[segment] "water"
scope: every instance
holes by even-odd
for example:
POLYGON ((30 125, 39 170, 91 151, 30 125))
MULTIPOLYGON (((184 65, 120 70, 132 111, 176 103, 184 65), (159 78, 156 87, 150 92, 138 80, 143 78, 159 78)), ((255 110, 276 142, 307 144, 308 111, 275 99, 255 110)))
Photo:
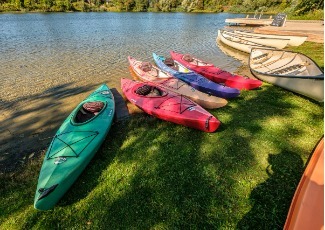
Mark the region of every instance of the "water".
POLYGON ((132 78, 129 71, 127 57, 132 56, 139 60, 152 62, 152 52, 162 55, 167 56, 170 50, 188 53, 207 61, 211 62, 228 71, 235 71, 242 63, 222 52, 216 44, 217 29, 225 27, 225 18, 244 17, 244 15, 226 14, 195 14, 173 13, 108 13, 40 13, 18 14, 0 14, 0 82, 1 86, 0 97, 0 167, 8 156, 12 157, 20 152, 26 153, 34 151, 35 147, 45 147, 47 143, 40 143, 53 135, 62 122, 77 104, 102 83, 107 83, 110 88, 116 88, 121 94, 120 83, 120 77, 132 78), (1 155, 1 152, 10 154, 1 155))
POLYGON ((23 98, 63 84, 83 85, 107 82, 110 87, 120 88, 119 82, 121 77, 131 77, 128 68, 127 56, 131 55, 140 60, 152 61, 152 52, 163 55, 168 55, 169 50, 174 50, 186 53, 190 53, 205 60, 210 61, 221 67, 233 72, 241 63, 222 53, 215 43, 218 29, 224 27, 226 18, 237 17, 242 15, 224 14, 195 14, 173 13, 35 13, 33 14, 0 14, 0 73, 2 89, 0 96, 7 101, 23 98))

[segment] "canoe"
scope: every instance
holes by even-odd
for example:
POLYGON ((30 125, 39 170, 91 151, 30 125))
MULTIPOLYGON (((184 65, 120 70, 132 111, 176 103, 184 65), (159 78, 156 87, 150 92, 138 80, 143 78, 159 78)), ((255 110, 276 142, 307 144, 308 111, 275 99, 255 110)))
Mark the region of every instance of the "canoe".
POLYGON ((288 35, 283 35, 265 34, 253 32, 243 31, 236 30, 233 32, 240 34, 253 36, 269 38, 280 38, 289 39, 288 44, 290 46, 298 46, 305 42, 308 37, 306 36, 288 35))
POLYGON ((170 54, 173 59, 189 69, 198 73, 210 80, 217 83, 223 83, 227 86, 241 90, 244 89, 249 90, 257 88, 261 86, 262 82, 258 80, 248 78, 238 75, 232 74, 217 67, 210 63, 205 62, 190 55, 186 54, 177 53, 174 51, 170 51, 170 54))
POLYGON ((237 37, 231 36, 224 33, 223 32, 222 30, 218 30, 218 39, 225 44, 235 49, 239 50, 243 52, 250 53, 252 48, 254 47, 259 48, 271 48, 273 47, 268 47, 264 45, 259 44, 254 42, 248 41, 244 39, 237 37))
POLYGON ((153 54, 154 61, 160 69, 167 72, 173 76, 185 82, 194 88, 198 90, 206 93, 212 95, 223 98, 232 98, 237 97, 241 92, 237 89, 229 87, 213 82, 199 74, 190 70, 176 61, 170 58, 168 60, 172 61, 172 65, 168 66, 164 57, 153 54))
POLYGON ((242 39, 247 41, 252 42, 270 47, 275 47, 273 48, 281 49, 285 48, 290 40, 291 39, 285 38, 270 38, 256 35, 254 36, 247 34, 238 33, 225 30, 221 31, 221 34, 222 32, 224 36, 230 36, 235 38, 242 39))
POLYGON ((47 210, 53 208, 60 199, 68 190, 85 168, 93 157, 103 142, 111 126, 115 110, 115 105, 113 96, 109 88, 103 84, 78 105, 65 120, 54 136, 46 153, 44 159, 40 172, 34 202, 34 208, 41 210, 47 210))
POLYGON ((221 42, 219 38, 217 36, 216 40, 216 44, 221 51, 228 56, 232 57, 237 60, 238 60, 247 66, 248 66, 248 64, 249 54, 242 52, 237 52, 239 51, 221 42))
POLYGON ((324 139, 322 138, 315 149, 301 178, 293 198, 291 204, 287 217, 284 228, 284 230, 294 230, 317 229, 324 229, 324 139))
POLYGON ((324 74, 314 61, 308 57, 300 53, 282 50, 267 49, 253 48, 249 60, 249 66, 253 75, 262 80, 289 90, 313 99, 320 102, 324 102, 324 74))
POLYGON ((173 92, 150 82, 141 82, 123 78, 122 77, 121 82, 122 91, 128 100, 146 113, 163 120, 186 126, 206 132, 214 132, 220 126, 220 121, 200 106, 184 96, 173 92))
POLYGON ((129 56, 128 59, 131 68, 136 77, 141 80, 151 82, 159 85, 169 90, 174 92, 185 96, 189 98, 198 104, 205 108, 212 109, 223 107, 227 104, 227 100, 223 98, 213 96, 209 95, 197 90, 186 83, 174 77, 168 73, 163 71, 147 62, 138 61, 134 58, 129 56))

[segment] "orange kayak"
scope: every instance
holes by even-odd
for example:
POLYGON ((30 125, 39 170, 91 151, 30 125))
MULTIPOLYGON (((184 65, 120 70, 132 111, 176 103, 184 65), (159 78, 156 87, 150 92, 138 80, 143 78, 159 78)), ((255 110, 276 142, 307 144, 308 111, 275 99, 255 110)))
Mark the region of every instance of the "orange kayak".
POLYGON ((290 207, 284 228, 286 230, 304 230, 308 229, 312 230, 317 229, 317 230, 324 229, 324 138, 322 138, 314 151, 312 156, 306 168, 295 193, 290 207))

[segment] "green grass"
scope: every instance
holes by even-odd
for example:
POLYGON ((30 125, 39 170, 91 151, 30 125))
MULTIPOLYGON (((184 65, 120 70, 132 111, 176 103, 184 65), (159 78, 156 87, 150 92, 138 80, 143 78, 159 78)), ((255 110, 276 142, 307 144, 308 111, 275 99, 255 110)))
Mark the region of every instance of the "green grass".
POLYGON ((323 43, 305 42, 304 41, 303 45, 295 47, 290 47, 289 49, 293 51, 302 53, 306 55, 315 61, 318 65, 320 67, 323 69, 324 69, 324 45, 323 43))
MULTIPOLYGON (((264 83, 260 90, 243 91, 239 98, 230 100, 226 107, 209 111, 223 121, 221 126, 216 133, 206 133, 153 118, 143 114, 135 114, 131 119, 113 125, 103 145, 90 164, 72 187, 61 200, 54 209, 46 212, 38 211, 33 208, 33 201, 38 175, 44 153, 37 159, 32 159, 21 172, 3 175, 0 179, 2 183, 0 190, 0 229, 190 229, 282 229, 294 192, 303 172, 305 165, 317 142, 323 134, 324 127, 323 123, 324 111, 323 105, 277 87, 264 83)), ((305 43, 302 48, 308 50, 314 43, 305 43)))

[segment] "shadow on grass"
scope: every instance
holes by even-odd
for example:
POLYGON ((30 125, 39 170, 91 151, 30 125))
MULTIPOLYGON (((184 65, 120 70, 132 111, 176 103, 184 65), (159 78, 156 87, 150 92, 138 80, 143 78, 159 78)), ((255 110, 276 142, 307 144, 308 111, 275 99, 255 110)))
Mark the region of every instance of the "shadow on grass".
POLYGON ((237 225, 237 229, 283 229, 284 224, 288 211, 288 206, 291 202, 292 197, 300 180, 303 171, 304 165, 301 157, 293 152, 284 152, 280 154, 269 154, 268 161, 269 165, 266 170, 269 177, 266 181, 254 188, 250 196, 250 201, 252 208, 237 225))
POLYGON ((0 217, 4 222, 3 227, 10 226, 23 229, 38 228, 91 228, 102 229, 109 228, 113 229, 186 228, 202 229, 207 228, 250 228, 259 221, 275 221, 273 228, 282 226, 291 201, 292 194, 302 171, 302 156, 305 152, 304 146, 292 140, 313 136, 318 139, 318 132, 323 131, 318 126, 322 123, 323 111, 315 105, 279 88, 266 85, 260 91, 244 91, 240 99, 230 101, 230 106, 210 111, 221 120, 225 128, 215 133, 207 133, 162 121, 144 114, 136 114, 130 120, 113 125, 103 145, 90 164, 72 187, 53 210, 46 212, 36 211, 31 207, 35 188, 29 189, 30 185, 36 185, 37 175, 33 173, 21 186, 22 180, 16 182, 1 192, 2 200, 7 202, 6 210, 0 217), (16 205, 12 197, 19 198, 22 194, 27 199, 16 205), (299 117, 294 113, 303 110, 303 117, 299 117), (315 119, 306 122, 305 117, 315 119), (28 191, 17 191, 20 187, 28 191), (294 175, 294 179, 289 176, 294 175))

